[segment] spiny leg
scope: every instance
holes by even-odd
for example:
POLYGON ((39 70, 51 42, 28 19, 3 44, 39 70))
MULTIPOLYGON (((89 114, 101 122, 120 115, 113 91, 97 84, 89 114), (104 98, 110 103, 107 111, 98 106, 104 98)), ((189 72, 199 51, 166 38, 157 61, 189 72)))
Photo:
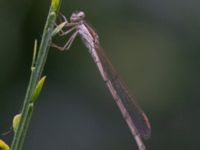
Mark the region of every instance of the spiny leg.
POLYGON ((60 36, 66 32, 63 30, 63 29, 67 23, 68 22, 64 22, 60 23, 59 25, 57 24, 55 24, 55 27, 52 33, 52 36, 54 36, 58 34, 60 36))
MULTIPOLYGON (((70 33, 74 30, 76 29, 77 25, 77 23, 69 22, 68 22, 66 17, 61 13, 58 14, 62 17, 62 21, 60 18, 61 23, 58 25, 57 23, 56 26, 55 31, 57 27, 58 33, 60 36, 64 36, 70 33), (63 30, 63 29, 65 27, 70 29, 66 31, 63 30)), ((62 51, 67 50, 69 49, 75 38, 78 32, 76 31, 75 31, 67 42, 64 46, 64 47, 59 46, 53 43, 52 45, 51 43, 51 46, 56 48, 62 51)), ((57 33, 56 31, 55 33, 57 33)))
POLYGON ((67 50, 71 47, 71 45, 76 37, 76 36, 78 33, 78 31, 77 31, 74 33, 73 34, 64 46, 63 48, 67 50))
POLYGON ((51 46, 55 48, 56 48, 61 51, 68 50, 69 50, 69 49, 75 38, 78 33, 78 31, 74 32, 73 34, 67 42, 63 47, 61 46, 59 46, 53 43, 52 44, 51 46))
POLYGON ((76 26, 75 26, 73 27, 72 27, 68 30, 64 32, 64 31, 59 35, 62 36, 63 36, 68 34, 74 30, 75 28, 76 30, 76 26))
POLYGON ((67 35, 69 33, 75 29, 76 29, 77 25, 77 23, 72 23, 64 22, 60 23, 58 26, 57 24, 53 32, 54 37, 57 33, 58 34, 61 36, 67 35), (64 28, 70 28, 68 30, 64 31, 64 28))
POLYGON ((53 47, 61 51, 64 51, 63 47, 57 45, 53 43, 52 42, 51 47, 53 47))
MULTIPOLYGON (((64 22, 68 22, 66 17, 60 12, 59 13, 60 17, 61 16, 64 21, 64 22)), ((61 21, 62 23, 62 20, 61 21)))
MULTIPOLYGON (((63 22, 61 19, 61 23, 65 22, 65 27, 70 27, 78 25, 76 24, 78 23, 68 22, 66 17, 60 12, 59 14, 60 14, 63 20, 63 22)), ((66 34, 65 33, 65 35, 66 35, 66 34)))
MULTIPOLYGON (((57 33, 61 36, 62 36, 66 35, 70 33, 74 30, 75 30, 77 26, 76 25, 78 24, 71 23, 67 23, 63 26, 69 26, 68 27, 72 26, 69 30, 65 31, 64 32, 62 29, 63 28, 62 22, 60 25, 60 27, 59 26, 59 25, 53 30, 56 32, 51 35, 56 35, 57 33), (60 34, 60 30, 61 30, 62 30, 62 34, 61 32, 60 34), (58 29, 60 28, 61 28, 61 29, 58 29)), ((59 46, 53 43, 52 42, 51 46, 56 48, 62 51, 64 51, 66 48, 66 46, 68 50, 74 40, 75 36, 77 35, 77 31, 74 31, 76 32, 72 34, 70 38, 64 46, 64 47, 59 46)))
MULTIPOLYGON (((58 18, 59 18, 58 21, 60 22, 56 23, 55 24, 55 29, 59 27, 60 26, 62 25, 60 24, 64 24, 62 23, 66 24, 69 23, 66 17, 60 12, 57 14, 59 15, 58 18)), ((59 35, 64 33, 66 31, 63 31, 63 28, 58 32, 59 35)), ((64 27, 66 25, 63 26, 64 27)))
POLYGON ((57 33, 61 36, 65 35, 71 32, 74 28, 75 29, 74 25, 75 26, 78 24, 76 23, 68 22, 67 19, 63 14, 59 13, 59 14, 62 18, 61 20, 60 18, 60 23, 59 24, 55 23, 55 31, 56 29, 60 32, 57 33), (64 30, 65 26, 67 28, 71 28, 67 31, 64 30), (72 27, 73 29, 71 29, 72 27))

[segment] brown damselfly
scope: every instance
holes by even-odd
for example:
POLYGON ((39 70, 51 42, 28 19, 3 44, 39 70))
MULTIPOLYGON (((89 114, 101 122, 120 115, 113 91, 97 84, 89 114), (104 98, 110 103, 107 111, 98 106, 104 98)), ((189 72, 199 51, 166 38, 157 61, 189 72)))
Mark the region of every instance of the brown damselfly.
POLYGON ((128 92, 127 88, 116 72, 114 68, 109 60, 106 56, 100 44, 99 40, 98 35, 92 27, 88 25, 84 19, 85 17, 85 13, 81 11, 77 11, 72 14, 70 18, 70 22, 67 22, 67 19, 63 16, 65 21, 61 24, 57 26, 56 31, 60 28, 66 27, 69 29, 65 31, 60 30, 60 35, 66 35, 71 32, 75 31, 67 42, 63 47, 58 46, 54 44, 53 46, 61 50, 68 50, 75 39, 76 35, 80 36, 83 42, 88 49, 90 54, 98 69, 111 94, 115 101, 119 109, 131 132, 134 137, 139 149, 140 150, 146 150, 145 146, 141 138, 148 139, 151 134, 151 127, 147 117, 144 112, 137 103, 132 95, 128 92))

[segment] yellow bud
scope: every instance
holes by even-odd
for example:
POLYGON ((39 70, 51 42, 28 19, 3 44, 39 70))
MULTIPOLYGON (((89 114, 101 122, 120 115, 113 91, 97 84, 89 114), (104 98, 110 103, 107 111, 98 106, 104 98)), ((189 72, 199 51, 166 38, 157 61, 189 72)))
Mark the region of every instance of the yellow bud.
POLYGON ((14 116, 13 120, 13 124, 12 124, 14 132, 16 132, 21 118, 21 114, 18 114, 14 116))
POLYGON ((58 7, 59 7, 60 1, 61 0, 52 0, 52 6, 54 12, 58 7))
POLYGON ((3 150, 10 150, 10 148, 4 141, 0 139, 0 148, 3 150))

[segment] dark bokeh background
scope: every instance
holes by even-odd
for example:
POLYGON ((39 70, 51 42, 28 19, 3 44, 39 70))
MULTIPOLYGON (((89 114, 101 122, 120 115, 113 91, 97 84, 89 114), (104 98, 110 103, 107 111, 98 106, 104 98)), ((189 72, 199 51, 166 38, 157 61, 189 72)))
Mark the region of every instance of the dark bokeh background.
MULTIPOLYGON (((103 0, 99 1, 81 0, 68 1, 63 0, 61 10, 68 18, 74 10, 84 10, 88 20, 99 34, 101 42, 108 56, 129 87, 131 92, 135 94, 140 104, 147 114, 152 124, 152 137, 145 142, 149 150, 175 150, 200 149, 199 137, 200 133, 200 121, 199 117, 200 111, 199 93, 200 77, 200 18, 200 0, 175 0, 171 1, 165 0, 160 1, 156 0, 103 0)), ((33 150, 53 150, 57 149, 70 150, 127 150, 138 149, 119 111, 99 74, 86 49, 78 37, 68 52, 63 53, 51 48, 44 73, 47 77, 47 82, 36 106, 26 140, 24 149, 33 150)), ((0 134, 9 130, 14 115, 20 111, 29 78, 33 44, 35 38, 40 39, 50 3, 50 1, 30 0, 12 1, 0 0, 0 7, 0 96, 0 134)), ((0 136, 9 143, 11 142, 12 134, 0 136)))

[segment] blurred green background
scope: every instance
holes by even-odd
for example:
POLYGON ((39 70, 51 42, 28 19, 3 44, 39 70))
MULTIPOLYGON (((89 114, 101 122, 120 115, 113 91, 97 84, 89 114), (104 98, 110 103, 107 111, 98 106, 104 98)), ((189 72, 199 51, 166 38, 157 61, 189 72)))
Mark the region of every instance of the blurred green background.
MULTIPOLYGON (((175 150, 200 149, 199 137, 200 133, 200 121, 199 117, 200 111, 199 93, 200 89, 200 23, 200 0, 175 0, 171 1, 163 0, 141 0, 103 0, 99 1, 81 0, 68 1, 62 0, 61 12, 69 17, 74 10, 83 10, 86 14, 86 19, 95 28, 99 35, 101 43, 113 64, 128 86, 130 91, 136 96, 141 106, 147 114, 152 124, 152 137, 146 143, 148 150, 175 150)), ((77 38, 68 52, 61 52, 51 47, 44 73, 47 77, 47 81, 36 107, 25 143, 24 149, 35 150, 53 150, 57 149, 72 150, 128 150, 137 149, 135 142, 129 130, 112 98, 100 76, 96 67, 80 39, 77 38)), ((28 0, 12 1, 0 0, 0 7, 0 71, 0 134, 9 130, 14 115, 20 111, 29 78, 33 44, 35 38, 40 40, 51 0, 28 0)), ((9 134, 0 136, 10 144, 13 134, 9 134)), ((65 41, 56 42, 60 44, 65 41)))

